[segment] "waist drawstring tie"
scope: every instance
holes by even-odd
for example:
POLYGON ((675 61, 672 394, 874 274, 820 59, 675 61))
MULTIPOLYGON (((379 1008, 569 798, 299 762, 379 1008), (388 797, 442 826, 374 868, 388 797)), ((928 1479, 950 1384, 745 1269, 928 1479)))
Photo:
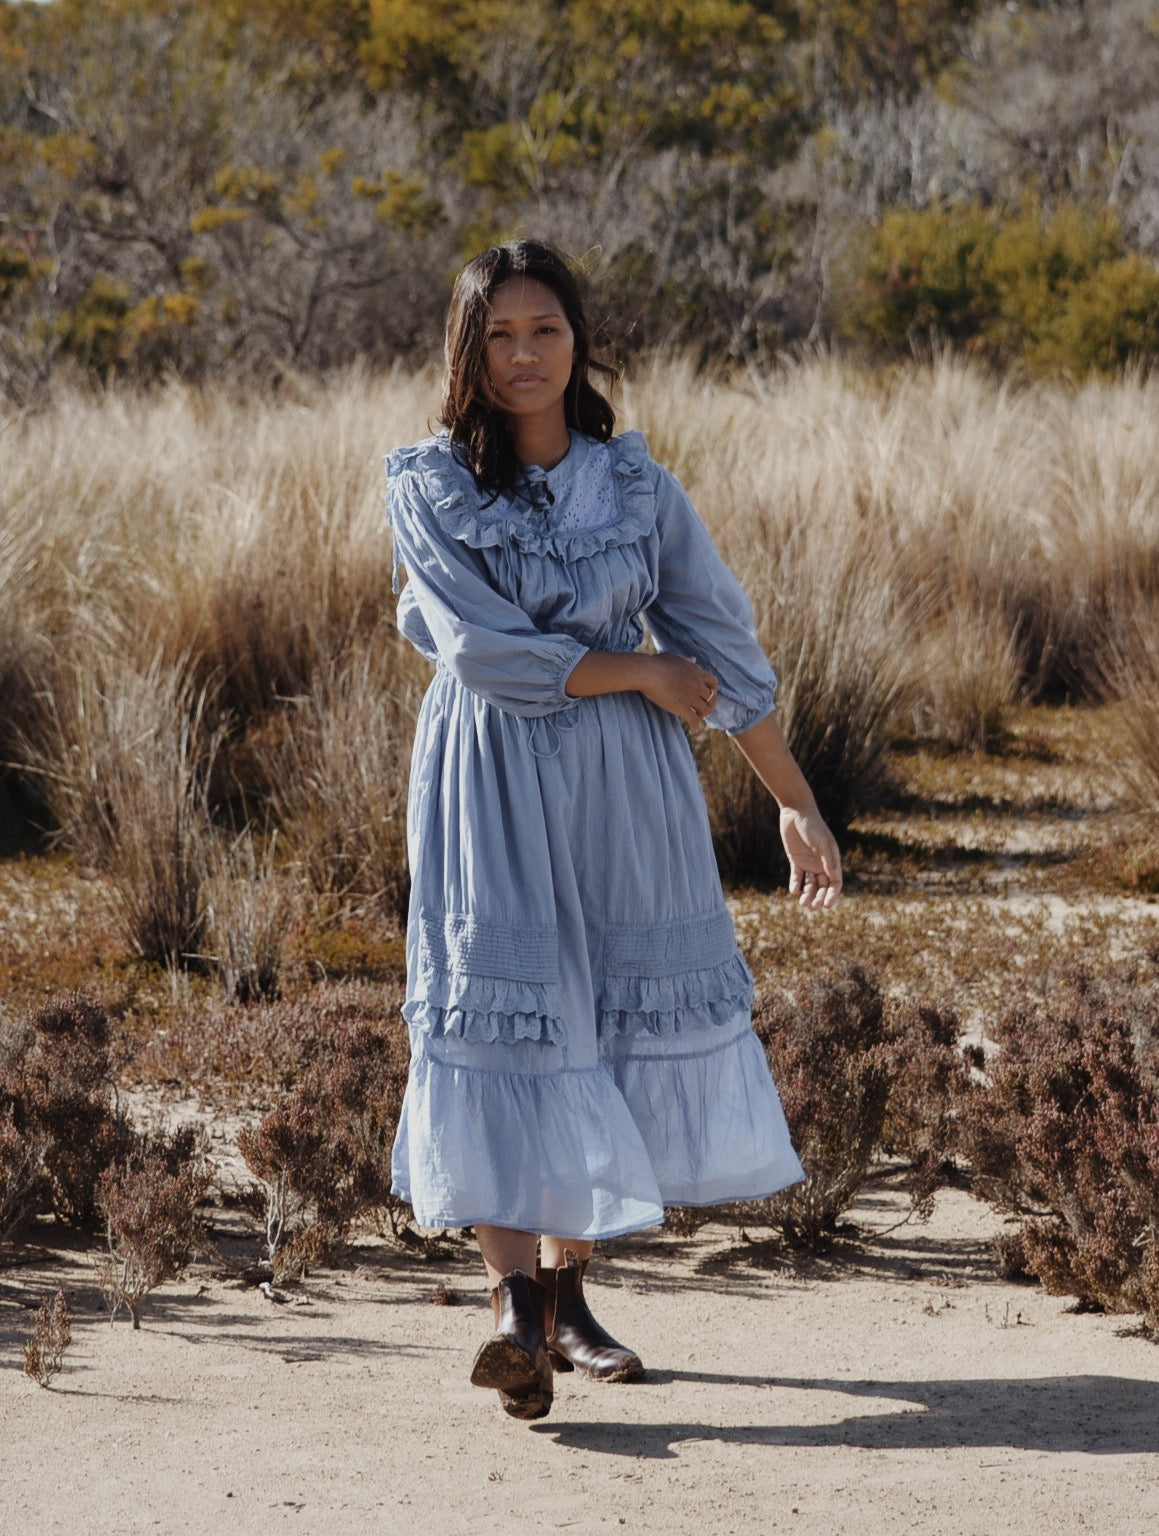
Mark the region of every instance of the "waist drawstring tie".
POLYGON ((561 732, 571 732, 579 727, 579 708, 573 708, 553 716, 538 716, 533 719, 529 742, 531 752, 537 759, 546 760, 559 756, 562 747, 561 732))

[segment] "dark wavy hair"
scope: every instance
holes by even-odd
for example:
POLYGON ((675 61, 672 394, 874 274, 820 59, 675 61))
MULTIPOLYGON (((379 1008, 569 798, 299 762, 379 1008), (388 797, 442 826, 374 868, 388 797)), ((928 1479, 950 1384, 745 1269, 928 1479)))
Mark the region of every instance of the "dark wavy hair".
POLYGON ((566 425, 603 442, 612 436, 616 416, 608 399, 590 382, 589 371, 616 382, 618 369, 591 356, 591 338, 579 285, 564 258, 548 244, 527 239, 484 250, 458 274, 450 303, 445 330, 445 376, 440 419, 456 451, 472 471, 481 489, 497 492, 516 488, 524 473, 515 451, 513 435, 504 413, 492 402, 487 391, 486 356, 493 293, 512 276, 532 279, 548 287, 559 300, 574 335, 575 360, 564 399, 566 425))

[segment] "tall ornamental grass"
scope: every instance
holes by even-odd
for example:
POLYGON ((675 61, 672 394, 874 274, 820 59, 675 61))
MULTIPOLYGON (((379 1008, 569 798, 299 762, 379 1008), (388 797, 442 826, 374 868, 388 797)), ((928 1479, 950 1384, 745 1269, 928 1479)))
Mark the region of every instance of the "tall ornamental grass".
MULTIPOLYGON (((394 631, 381 455, 427 432, 438 406, 434 374, 353 370, 322 381, 288 378, 275 390, 169 384, 152 393, 59 391, 41 410, 0 413, 0 753, 44 790, 50 813, 81 855, 112 870, 123 840, 94 834, 119 775, 144 775, 130 801, 174 819, 158 786, 187 772, 191 821, 232 836, 250 822, 292 860, 310 890, 397 913, 406 901, 401 814, 413 713, 426 673, 394 631), (148 766, 159 742, 172 743, 178 767, 148 766), (112 726, 132 700, 153 722, 112 726)), ((1017 699, 1149 697, 1151 616, 1159 603, 1159 382, 1136 376, 1085 384, 1001 382, 954 357, 874 375, 822 355, 731 381, 696 372, 687 358, 665 355, 638 371, 622 390, 620 423, 644 428, 655 454, 681 477, 752 598, 760 636, 781 676, 780 706, 788 734, 830 817, 843 826, 886 794, 889 749, 900 733, 970 750, 1000 746, 1007 713, 1017 699)), ((719 846, 734 875, 765 871, 777 854, 765 803, 724 742, 699 744, 719 846)), ((179 845, 143 813, 122 811, 144 839, 131 879, 163 886, 144 853, 171 859, 181 934, 152 945, 169 955, 227 951, 233 979, 266 963, 242 957, 264 919, 241 914, 233 950, 221 935, 221 880, 214 886, 219 938, 210 938, 204 897, 177 867, 179 845)), ((1135 756, 1148 756, 1144 711, 1135 756)), ((240 902, 253 883, 232 882, 240 902)))

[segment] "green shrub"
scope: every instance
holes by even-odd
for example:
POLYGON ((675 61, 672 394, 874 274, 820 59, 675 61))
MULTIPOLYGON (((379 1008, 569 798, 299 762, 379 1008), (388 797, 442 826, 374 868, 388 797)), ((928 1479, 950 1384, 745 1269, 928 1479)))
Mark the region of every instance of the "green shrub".
POLYGON ((999 317, 999 295, 991 268, 996 229, 992 216, 974 204, 959 209, 896 209, 888 211, 865 239, 854 292, 846 301, 844 329, 897 352, 934 337, 968 346, 975 346, 999 317))
POLYGON ((1159 266, 1125 247, 1115 210, 1090 211, 1065 202, 1051 214, 1029 198, 1019 213, 1010 217, 973 203, 946 208, 890 210, 864 237, 846 275, 840 322, 844 332, 898 353, 947 341, 1001 364, 1018 361, 1035 374, 1066 370, 1076 375, 1113 371, 1136 359, 1150 360, 1159 355, 1159 266))

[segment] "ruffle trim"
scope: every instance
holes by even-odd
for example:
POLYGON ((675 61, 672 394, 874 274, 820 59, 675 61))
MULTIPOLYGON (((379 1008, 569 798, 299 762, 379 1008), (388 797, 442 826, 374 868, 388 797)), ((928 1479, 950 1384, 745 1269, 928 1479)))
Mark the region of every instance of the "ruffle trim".
POLYGON ((604 982, 599 1020, 600 1038, 638 1034, 667 1036, 721 1025, 733 1020, 741 1009, 751 1009, 753 994, 753 976, 739 951, 726 962, 715 966, 667 976, 608 976, 604 982))
POLYGON ((553 985, 475 975, 435 975, 426 977, 414 996, 407 1000, 401 1012, 409 1024, 433 1036, 453 1036, 469 1043, 511 1043, 526 1040, 560 1044, 564 1036, 553 985))
POLYGON ((614 522, 593 529, 555 530, 527 525, 506 513, 498 502, 489 508, 478 506, 478 493, 469 471, 456 460, 445 435, 436 436, 411 447, 394 450, 386 459, 387 475, 392 482, 408 471, 418 478, 420 492, 451 536, 478 550, 510 544, 525 552, 545 555, 563 561, 585 558, 633 542, 650 532, 656 521, 656 478, 648 473, 652 461, 643 435, 632 430, 610 441, 612 468, 618 485, 621 514, 614 522))

